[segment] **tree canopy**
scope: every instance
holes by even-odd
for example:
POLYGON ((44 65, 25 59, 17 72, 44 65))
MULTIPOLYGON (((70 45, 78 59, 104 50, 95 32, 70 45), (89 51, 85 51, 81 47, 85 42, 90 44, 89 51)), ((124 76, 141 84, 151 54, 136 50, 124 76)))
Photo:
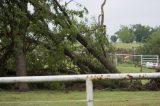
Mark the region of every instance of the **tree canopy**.
POLYGON ((110 39, 111 39, 112 42, 116 42, 118 38, 116 37, 118 36, 112 35, 110 39))
POLYGON ((130 43, 134 41, 134 35, 133 31, 132 31, 126 26, 122 26, 120 30, 117 32, 116 33, 116 34, 121 41, 125 43, 130 43))
POLYGON ((141 52, 141 53, 146 54, 155 55, 159 55, 160 57, 160 28, 157 28, 149 37, 146 41, 146 42, 142 48, 140 48, 141 52))
POLYGON ((127 26, 123 26, 115 33, 120 40, 125 43, 130 43, 134 41, 141 43, 144 43, 155 30, 157 28, 152 28, 152 27, 139 24, 135 24, 133 25, 127 26))
POLYGON ((149 27, 150 26, 146 26, 139 24, 135 24, 137 25, 132 25, 131 28, 132 32, 133 30, 134 36, 134 40, 137 42, 145 42, 145 41, 153 31, 153 28, 149 27))

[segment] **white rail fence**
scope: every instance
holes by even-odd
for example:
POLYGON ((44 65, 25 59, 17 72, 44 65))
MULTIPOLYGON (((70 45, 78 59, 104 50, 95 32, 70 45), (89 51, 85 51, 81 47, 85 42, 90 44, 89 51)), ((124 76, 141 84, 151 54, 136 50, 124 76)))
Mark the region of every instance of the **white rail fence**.
POLYGON ((151 63, 154 65, 152 66, 158 67, 159 63, 159 56, 157 55, 139 55, 125 54, 115 54, 115 63, 116 67, 118 63, 118 58, 117 60, 118 56, 128 56, 134 58, 139 57, 140 58, 139 62, 140 60, 140 65, 142 66, 146 66, 147 63, 151 63))
POLYGON ((106 79, 110 80, 114 79, 112 80, 129 79, 127 80, 136 79, 155 79, 160 78, 160 73, 124 73, 122 74, 93 74, 77 75, 63 75, 47 76, 29 76, 13 77, 0 77, 0 83, 9 83, 26 82, 44 82, 61 81, 86 81, 86 102, 87 106, 93 106, 93 82, 91 81, 96 80, 101 80, 106 79))

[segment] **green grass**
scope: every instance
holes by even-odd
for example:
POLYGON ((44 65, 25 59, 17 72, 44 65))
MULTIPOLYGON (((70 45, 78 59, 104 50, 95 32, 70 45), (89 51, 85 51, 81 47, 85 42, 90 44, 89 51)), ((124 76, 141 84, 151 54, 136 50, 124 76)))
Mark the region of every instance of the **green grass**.
POLYGON ((134 48, 144 45, 141 43, 114 43, 113 46, 117 48, 119 48, 132 49, 134 46, 134 48))
MULTIPOLYGON (((73 101, 74 100, 85 100, 85 92, 83 91, 73 91, 68 93, 57 91, 59 92, 53 91, 39 91, 21 92, 13 92, 1 91, 0 94, 0 106, 86 106, 86 105, 85 101, 73 101), (67 100, 72 100, 72 101, 68 101, 67 103, 67 100), (28 102, 31 101, 33 102, 28 102)), ((127 91, 95 91, 94 94, 94 102, 95 106, 159 106, 160 102, 159 100, 160 98, 160 91, 133 91, 135 92, 127 91)))
MULTIPOLYGON (((128 64, 122 63, 124 64, 119 64, 117 65, 117 69, 122 73, 141 73, 140 69, 141 71, 141 67, 139 67, 137 66, 136 68, 134 64, 128 64)), ((150 73, 155 72, 155 69, 149 69, 145 67, 142 67, 142 68, 142 72, 146 73, 150 73)), ((141 80, 143 84, 145 84, 149 82, 151 80, 141 80)))
MULTIPOLYGON (((140 72, 141 68, 141 67, 136 66, 136 68, 134 64, 118 64, 117 67, 120 71, 120 72, 125 73, 140 73, 141 71, 140 72)), ((142 72, 146 72, 150 73, 151 72, 155 72, 155 70, 154 69, 150 69, 145 67, 142 67, 142 72)))

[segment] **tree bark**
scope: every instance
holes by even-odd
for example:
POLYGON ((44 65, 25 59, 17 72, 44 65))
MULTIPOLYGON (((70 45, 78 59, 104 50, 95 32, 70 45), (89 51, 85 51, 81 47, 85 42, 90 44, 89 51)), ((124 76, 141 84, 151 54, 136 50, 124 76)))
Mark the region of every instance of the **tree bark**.
POLYGON ((104 67, 110 71, 112 73, 119 73, 119 72, 116 68, 116 67, 112 65, 108 58, 109 57, 105 58, 105 57, 101 52, 97 52, 94 47, 94 46, 88 44, 88 42, 84 39, 82 35, 78 34, 77 33, 76 38, 83 46, 87 48, 87 49, 100 63, 104 65, 104 67))
POLYGON ((101 6, 101 25, 103 25, 104 21, 104 9, 103 9, 106 2, 106 0, 104 0, 101 6))
MULTIPOLYGON (((26 63, 26 59, 25 54, 23 48, 24 50, 24 45, 23 36, 21 35, 15 35, 14 41, 15 47, 14 48, 16 63, 16 76, 27 76, 26 63)), ((17 83, 17 87, 19 91, 25 91, 29 90, 28 84, 26 83, 17 83)))
MULTIPOLYGON (((16 54, 16 75, 19 76, 27 76, 26 66, 26 62, 25 55, 22 49, 18 51, 20 52, 16 54)), ((17 88, 18 86, 19 91, 25 91, 29 90, 28 84, 26 83, 17 83, 17 88)))

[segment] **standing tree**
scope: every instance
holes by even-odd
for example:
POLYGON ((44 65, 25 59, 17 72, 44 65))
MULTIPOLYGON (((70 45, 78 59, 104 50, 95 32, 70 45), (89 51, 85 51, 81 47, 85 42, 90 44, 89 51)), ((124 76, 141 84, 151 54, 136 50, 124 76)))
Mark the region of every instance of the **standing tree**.
POLYGON ((111 39, 112 42, 116 42, 118 38, 116 37, 118 36, 112 35, 110 39, 111 39))
POLYGON ((121 41, 125 43, 130 43, 134 41, 134 33, 126 26, 122 26, 120 30, 117 32, 116 33, 118 37, 118 39, 119 37, 121 41))
MULTIPOLYGON (((16 71, 16 75, 19 76, 27 76, 27 72, 26 57, 28 52, 32 52, 33 49, 38 45, 45 45, 45 47, 57 47, 60 41, 61 42, 62 41, 64 36, 60 36, 54 35, 52 31, 47 24, 52 23, 56 26, 57 25, 63 21, 57 20, 61 18, 60 14, 56 15, 54 11, 53 12, 55 5, 52 1, 43 0, 43 1, 39 0, 35 1, 25 0, 20 1, 18 0, 10 1, 12 0, 2 0, 0 4, 0 30, 2 46, 1 51, 3 51, 1 54, 0 61, 2 64, 0 66, 4 67, 3 64, 7 63, 8 59, 12 57, 14 58, 15 62, 11 62, 16 64, 11 67, 16 71), (29 6, 33 6, 33 10, 29 9, 29 6), (47 45, 47 43, 51 43, 51 46, 47 45)), ((29 88, 27 83, 18 83, 17 86, 20 91, 24 91, 29 89, 27 88, 29 88)))
MULTIPOLYGON (((5 54, 9 51, 11 52, 12 50, 12 55, 14 52, 16 67, 16 72, 17 76, 25 76, 27 75, 26 68, 25 52, 24 49, 24 41, 27 30, 30 23, 28 15, 27 6, 27 1, 16 1, 18 0, 12 1, 8 0, 4 0, 0 2, 1 20, 1 31, 2 37, 7 39, 8 47, 11 47, 7 50, 6 48, 6 52, 5 52, 2 57, 10 54, 5 54)), ((28 90, 28 85, 25 83, 19 83, 18 86, 19 90, 28 90)), ((1 62, 3 59, 5 62, 5 58, 1 58, 1 62)))
POLYGON ((148 26, 144 26, 140 24, 135 24, 137 25, 132 25, 131 30, 133 31, 135 38, 134 40, 137 42, 145 42, 145 41, 153 31, 153 28, 152 28, 148 26))
POLYGON ((155 31, 150 35, 146 41, 147 42, 143 44, 145 45, 141 48, 140 49, 141 53, 145 54, 154 55, 159 55, 160 57, 160 28, 157 28, 156 31, 155 31))

